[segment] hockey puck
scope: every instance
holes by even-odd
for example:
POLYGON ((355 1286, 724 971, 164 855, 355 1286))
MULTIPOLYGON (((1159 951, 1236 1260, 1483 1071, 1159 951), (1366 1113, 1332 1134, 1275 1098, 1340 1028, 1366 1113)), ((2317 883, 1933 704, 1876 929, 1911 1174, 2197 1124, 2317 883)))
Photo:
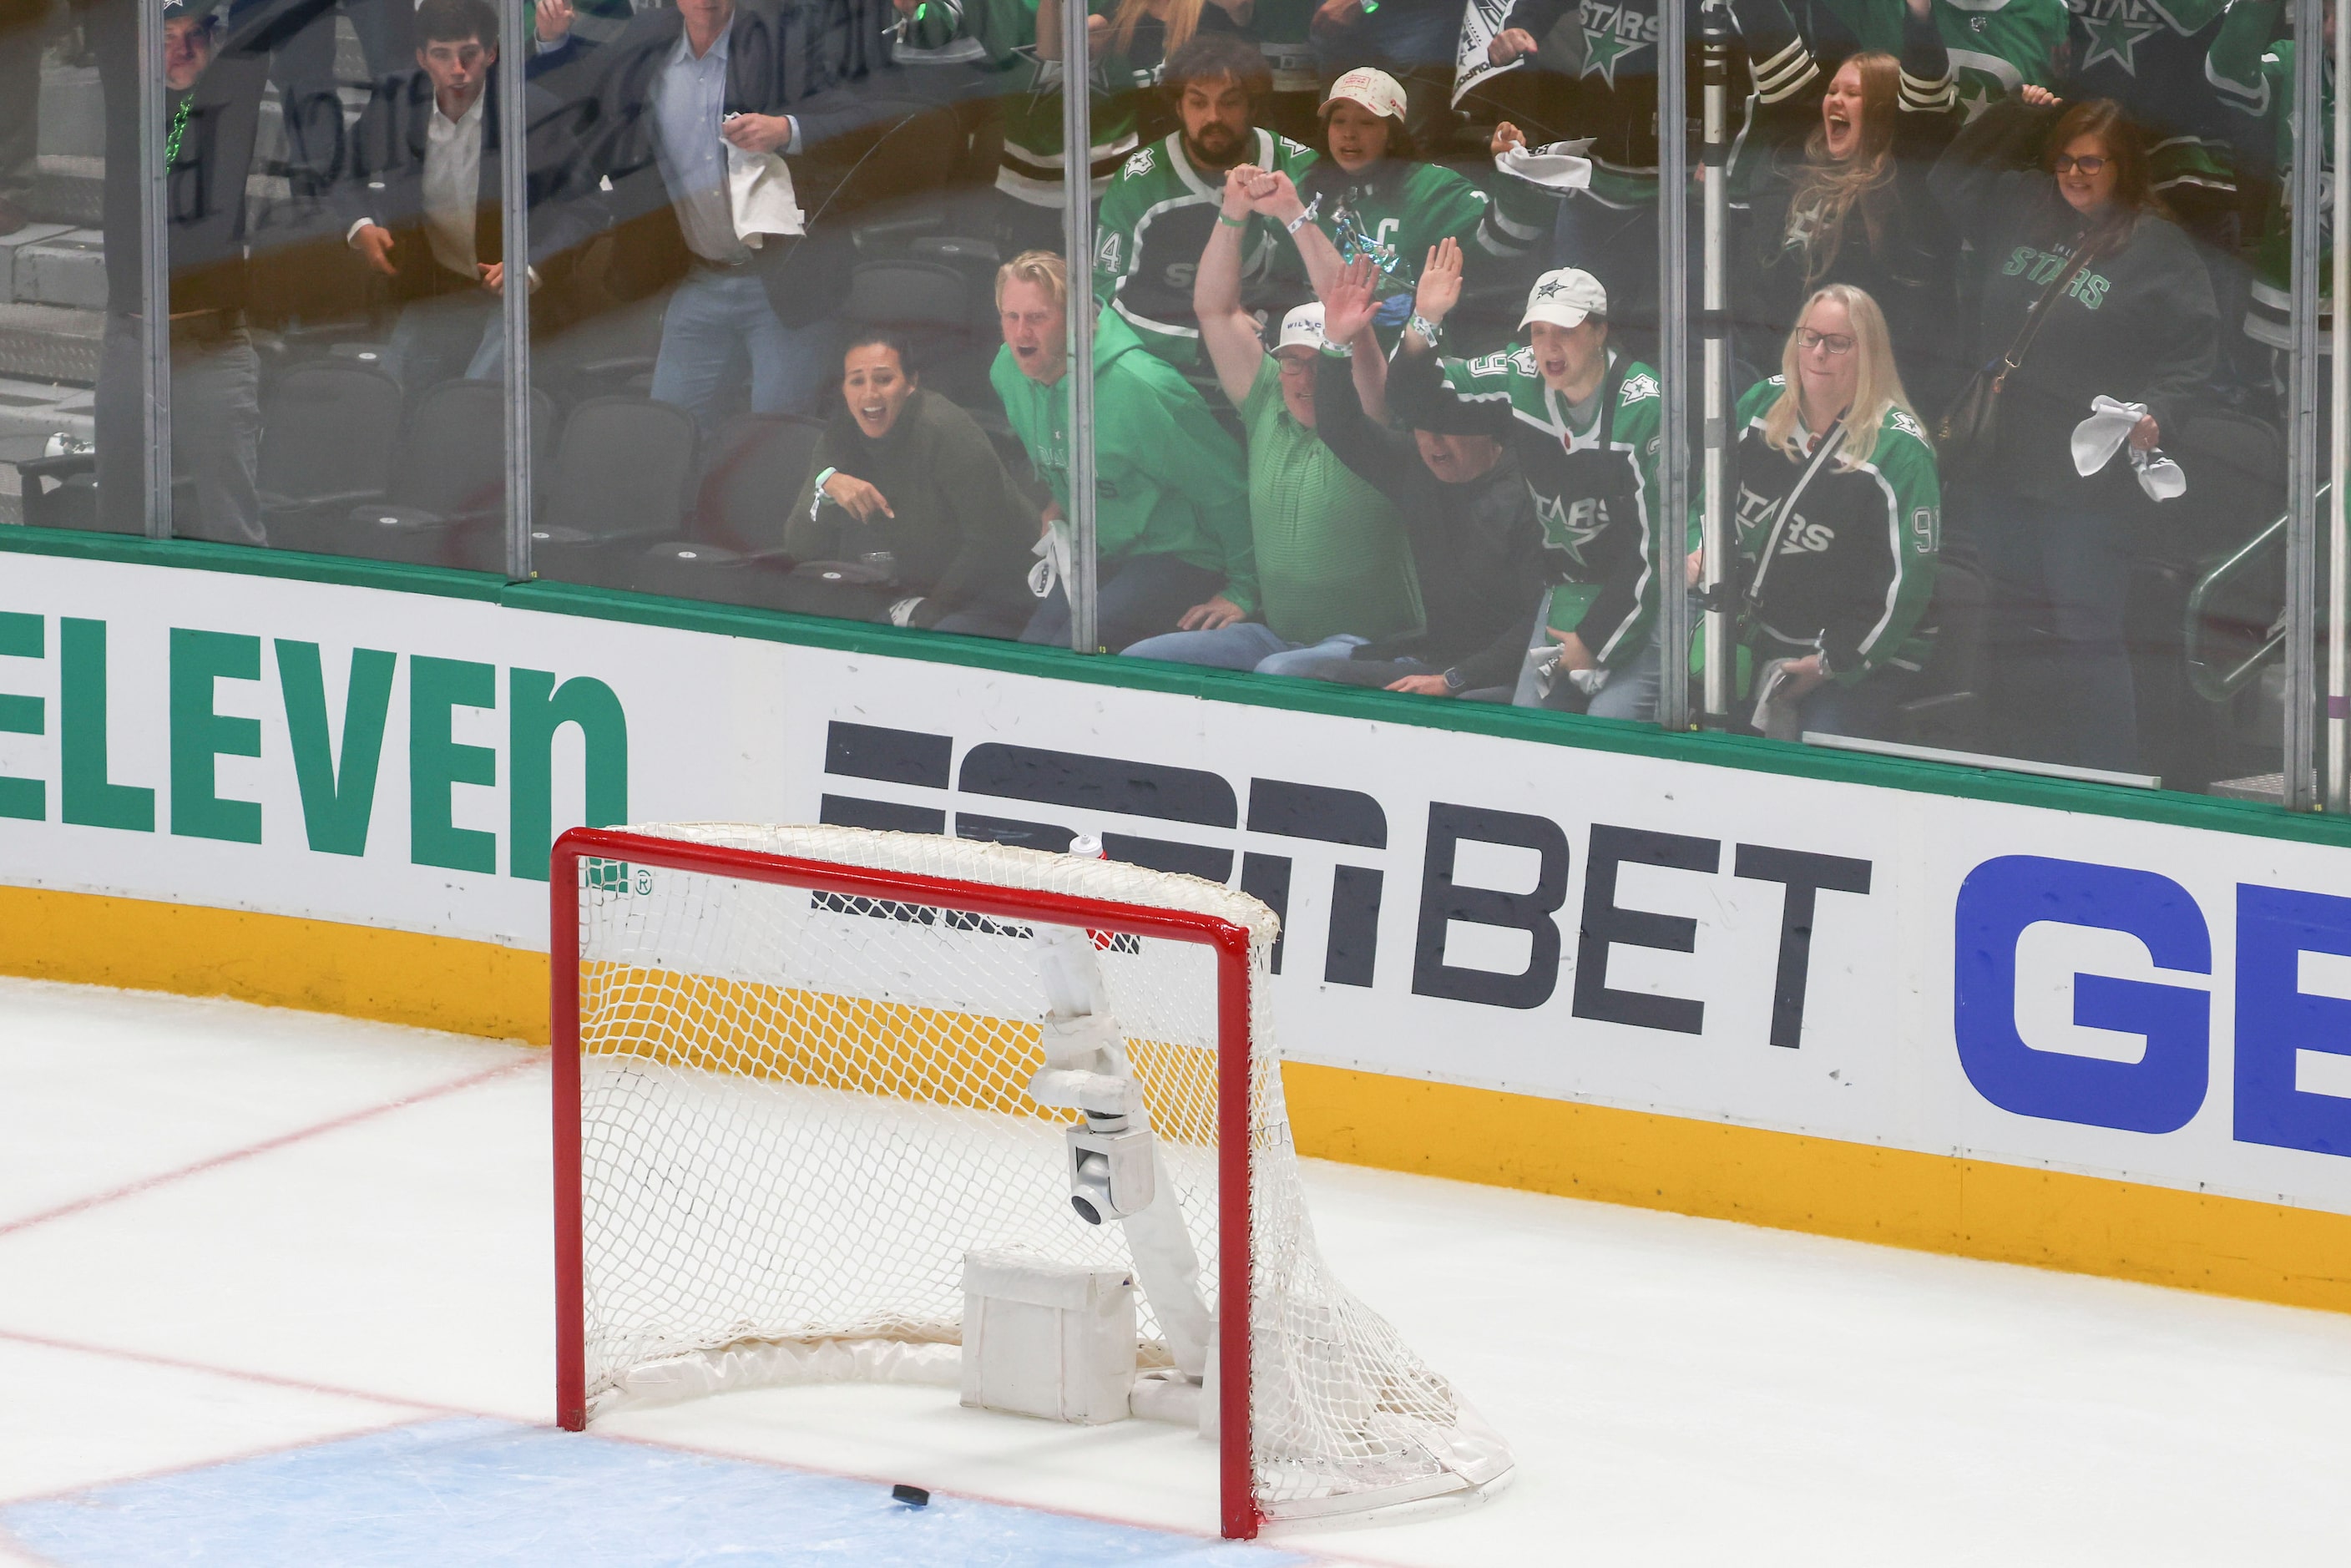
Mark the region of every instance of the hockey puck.
POLYGON ((930 1494, 926 1490, 905 1483, 898 1483, 892 1487, 892 1497, 894 1501, 914 1508, 926 1507, 930 1500, 930 1494))

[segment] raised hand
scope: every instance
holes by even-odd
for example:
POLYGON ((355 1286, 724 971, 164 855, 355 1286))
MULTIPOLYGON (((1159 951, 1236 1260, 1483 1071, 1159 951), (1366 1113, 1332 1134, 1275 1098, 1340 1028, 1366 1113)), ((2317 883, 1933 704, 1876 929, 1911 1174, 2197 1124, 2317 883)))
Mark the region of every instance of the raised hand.
POLYGON ((535 35, 540 43, 551 45, 561 41, 571 30, 574 18, 574 8, 570 0, 537 0, 535 10, 535 35))
POLYGON ((1458 302, 1462 285, 1462 252, 1457 240, 1449 235, 1429 250, 1415 296, 1415 312, 1434 324, 1440 322, 1458 302))
POLYGON ((1497 66, 1508 65, 1523 57, 1539 53, 1538 43, 1531 32, 1522 28, 1505 28, 1492 37, 1488 46, 1489 63, 1497 66))
POLYGON ((1358 258, 1343 267, 1324 297, 1324 336, 1329 342, 1343 346, 1352 342, 1369 327, 1379 304, 1376 295, 1377 272, 1370 258, 1358 258))
POLYGON ((1256 188, 1263 177, 1263 171, 1244 162, 1227 171, 1219 211, 1225 216, 1238 222, 1255 210, 1256 188))

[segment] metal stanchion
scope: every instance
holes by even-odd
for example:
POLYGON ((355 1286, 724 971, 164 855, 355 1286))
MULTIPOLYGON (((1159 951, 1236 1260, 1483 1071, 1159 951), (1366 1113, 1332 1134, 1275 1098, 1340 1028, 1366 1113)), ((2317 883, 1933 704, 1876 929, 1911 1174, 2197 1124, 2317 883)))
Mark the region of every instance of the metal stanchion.
POLYGON ((1687 670, 1690 627, 1683 564, 1688 506, 1687 256, 1687 29, 1682 0, 1658 0, 1658 187, 1660 373, 1662 432, 1657 572, 1661 663, 1657 720, 1667 730, 1687 729, 1690 723, 1687 670))
MULTIPOLYGON (((1703 534, 1700 583, 1706 606, 1702 624, 1705 720, 1717 725, 1727 723, 1734 694, 1735 658, 1729 593, 1735 558, 1728 493, 1730 434, 1727 240, 1728 185, 1727 121, 1731 34, 1728 7, 1716 0, 1708 0, 1700 14, 1703 199, 1702 235, 1703 438, 1701 480, 1703 534)), ((1682 580, 1677 572, 1662 587, 1665 593, 1676 592, 1682 580)), ((1668 520, 1668 544, 1680 543, 1668 520)))
MULTIPOLYGON (((2328 473, 2334 482, 2325 517, 2328 570, 2325 810, 2340 814, 2351 809, 2351 535, 2341 499, 2346 456, 2351 455, 2351 367, 2337 332, 2329 360, 2331 402, 2328 473)), ((2331 214, 2333 296, 2339 309, 2346 277, 2351 277, 2351 229, 2339 214, 2331 214)), ((2334 169, 2337 178, 2351 162, 2351 119, 2337 111, 2331 128, 2334 169)), ((2351 79, 2351 27, 2338 23, 2334 47, 2334 78, 2338 84, 2351 79)))
POLYGON ((505 348, 506 572, 510 580, 528 580, 532 575, 533 488, 528 262, 528 112, 526 99, 526 63, 530 57, 533 10, 515 0, 502 6, 500 53, 496 83, 501 133, 499 151, 502 188, 502 326, 505 348))
POLYGON ((1093 228, 1091 204, 1091 55, 1087 5, 1065 3, 1061 8, 1064 240, 1068 268, 1068 364, 1065 383, 1070 401, 1068 464, 1069 520, 1072 534, 1070 570, 1062 588, 1069 601, 1071 646, 1080 653, 1094 653, 1099 645, 1096 618, 1096 495, 1093 432, 1093 228))
POLYGON ((170 327, 170 267, 168 229, 164 55, 164 25, 159 0, 136 0, 139 102, 141 298, 137 303, 142 390, 144 456, 143 514, 145 537, 168 539, 172 532, 172 394, 170 327))
POLYGON ((2319 248, 2314 233, 2322 210, 2324 0, 2295 0, 2296 37, 2291 207, 2294 227, 2290 281, 2292 349, 2287 392, 2288 484, 2285 674, 2282 796, 2288 810, 2312 810, 2316 758, 2313 723, 2316 703, 2314 619, 2319 435, 2317 422, 2319 248))

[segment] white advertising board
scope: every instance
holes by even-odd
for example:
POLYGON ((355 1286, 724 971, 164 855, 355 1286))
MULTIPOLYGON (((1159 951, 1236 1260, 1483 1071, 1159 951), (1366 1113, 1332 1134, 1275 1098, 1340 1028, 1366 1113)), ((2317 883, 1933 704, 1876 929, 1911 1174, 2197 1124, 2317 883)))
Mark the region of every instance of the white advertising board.
POLYGON ((546 845, 578 821, 844 821, 1052 845, 1097 831, 1121 857, 1239 882, 1285 914, 1274 1022, 1284 1052, 1301 1061, 2351 1212, 2351 848, 1778 774, 357 587, 10 553, 0 586, 0 882, 278 913, 544 948, 546 845))

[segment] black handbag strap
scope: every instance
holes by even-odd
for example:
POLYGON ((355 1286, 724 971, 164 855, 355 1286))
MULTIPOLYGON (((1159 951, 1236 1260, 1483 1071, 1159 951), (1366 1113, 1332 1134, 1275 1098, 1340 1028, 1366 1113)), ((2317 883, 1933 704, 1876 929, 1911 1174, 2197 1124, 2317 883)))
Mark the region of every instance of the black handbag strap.
POLYGON ((2086 236, 2070 265, 2056 277, 2033 306, 2015 340, 2001 360, 1994 383, 2003 382, 2008 375, 2019 368, 2050 308, 2070 283, 2092 260, 2092 247, 2086 236))

